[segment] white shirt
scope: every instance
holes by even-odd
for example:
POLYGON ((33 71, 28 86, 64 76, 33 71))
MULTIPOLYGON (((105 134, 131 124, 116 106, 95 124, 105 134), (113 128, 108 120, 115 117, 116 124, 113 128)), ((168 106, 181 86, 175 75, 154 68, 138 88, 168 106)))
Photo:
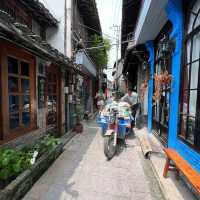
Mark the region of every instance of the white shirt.
POLYGON ((137 103, 138 103, 138 94, 136 92, 132 92, 132 94, 131 95, 127 94, 122 97, 121 100, 122 101, 126 102, 133 105, 137 103))

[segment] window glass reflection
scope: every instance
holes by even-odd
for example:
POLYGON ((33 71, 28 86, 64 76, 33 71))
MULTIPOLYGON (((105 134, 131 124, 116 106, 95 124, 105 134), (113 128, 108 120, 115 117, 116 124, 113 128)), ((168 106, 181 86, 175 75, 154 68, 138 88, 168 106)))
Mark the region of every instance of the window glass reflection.
POLYGON ((21 62, 21 75, 25 76, 29 76, 29 64, 25 62, 21 62))
POLYGON ((9 77, 8 80, 8 91, 11 92, 18 92, 19 91, 18 84, 18 78, 13 77, 9 77))
POLYGON ((28 112, 22 112, 22 123, 26 126, 28 126, 30 123, 30 112, 26 111, 28 112))
POLYGON ((21 85, 23 94, 24 93, 29 93, 30 91, 30 83, 29 79, 21 79, 21 85))
POLYGON ((188 117, 187 128, 187 141, 191 143, 192 144, 194 144, 194 139, 195 125, 195 117, 188 117))
POLYGON ((11 112, 15 112, 19 110, 19 96, 15 96, 11 95, 9 97, 9 111, 11 112))
POLYGON ((14 58, 10 57, 8 57, 8 73, 13 74, 18 74, 18 60, 14 58))
POLYGON ((10 124, 10 129, 14 129, 18 127, 19 125, 19 113, 15 113, 13 114, 14 113, 10 114, 10 120, 9 118, 10 124))
POLYGON ((22 100, 23 110, 25 111, 29 111, 30 109, 30 96, 26 95, 24 96, 22 96, 22 100))

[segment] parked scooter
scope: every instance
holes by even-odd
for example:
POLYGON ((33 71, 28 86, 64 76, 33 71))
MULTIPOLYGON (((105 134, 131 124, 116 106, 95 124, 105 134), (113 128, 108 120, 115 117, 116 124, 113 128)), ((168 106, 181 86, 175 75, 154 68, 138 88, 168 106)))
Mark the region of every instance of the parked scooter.
POLYGON ((105 155, 109 160, 115 155, 117 147, 117 140, 120 139, 124 140, 125 143, 125 138, 128 134, 132 133, 131 122, 133 119, 131 116, 131 110, 130 106, 126 103, 118 103, 116 107, 116 103, 113 107, 112 104, 108 110, 107 108, 107 115, 104 116, 105 119, 106 117, 107 123, 107 130, 105 131, 104 138, 104 153, 105 155))

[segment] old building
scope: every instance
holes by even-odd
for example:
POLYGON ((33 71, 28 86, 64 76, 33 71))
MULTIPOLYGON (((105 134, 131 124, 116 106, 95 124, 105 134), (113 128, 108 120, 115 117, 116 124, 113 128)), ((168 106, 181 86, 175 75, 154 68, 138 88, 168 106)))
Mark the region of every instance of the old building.
POLYGON ((64 107, 64 98, 63 94, 64 88, 64 81, 62 73, 63 68, 74 68, 69 59, 56 49, 47 43, 47 32, 49 28, 58 29, 58 22, 44 5, 37 1, 15 0, 1 0, 0 5, 0 68, 1 101, 0 110, 1 122, 0 127, 1 131, 0 138, 0 144, 4 144, 12 140, 9 144, 21 144, 25 142, 29 142, 38 137, 42 134, 49 130, 53 131, 55 134, 60 135, 64 134, 65 117, 60 114, 64 107))
POLYGON ((47 6, 51 11, 52 9, 59 20, 60 18, 60 22, 58 26, 58 30, 53 29, 55 28, 50 28, 50 33, 47 37, 48 41, 54 46, 58 48, 62 53, 72 59, 74 65, 77 69, 70 69, 66 71, 65 78, 65 110, 66 126, 66 130, 70 129, 74 126, 75 122, 74 112, 77 104, 81 104, 82 110, 93 113, 94 106, 93 98, 97 89, 98 83, 97 69, 96 65, 91 57, 87 48, 90 44, 90 37, 95 34, 101 35, 101 28, 98 14, 96 6, 96 2, 93 0, 86 1, 78 0, 73 1, 71 0, 68 1, 62 0, 59 1, 59 5, 55 0, 49 0, 47 6))
POLYGON ((114 86, 113 84, 114 89, 121 93, 126 93, 127 91, 128 84, 126 80, 125 81, 125 77, 122 72, 123 70, 123 59, 119 59, 118 62, 117 66, 116 63, 116 61, 114 64, 112 74, 114 82, 114 86))

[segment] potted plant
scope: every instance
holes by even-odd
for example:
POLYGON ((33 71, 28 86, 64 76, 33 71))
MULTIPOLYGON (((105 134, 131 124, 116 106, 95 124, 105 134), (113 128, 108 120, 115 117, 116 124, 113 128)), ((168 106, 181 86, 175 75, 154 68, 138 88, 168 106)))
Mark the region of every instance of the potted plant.
POLYGON ((75 110, 76 124, 74 128, 74 131, 77 133, 82 133, 83 131, 83 123, 82 125, 81 121, 83 118, 83 113, 80 105, 79 104, 77 105, 76 106, 75 110))

